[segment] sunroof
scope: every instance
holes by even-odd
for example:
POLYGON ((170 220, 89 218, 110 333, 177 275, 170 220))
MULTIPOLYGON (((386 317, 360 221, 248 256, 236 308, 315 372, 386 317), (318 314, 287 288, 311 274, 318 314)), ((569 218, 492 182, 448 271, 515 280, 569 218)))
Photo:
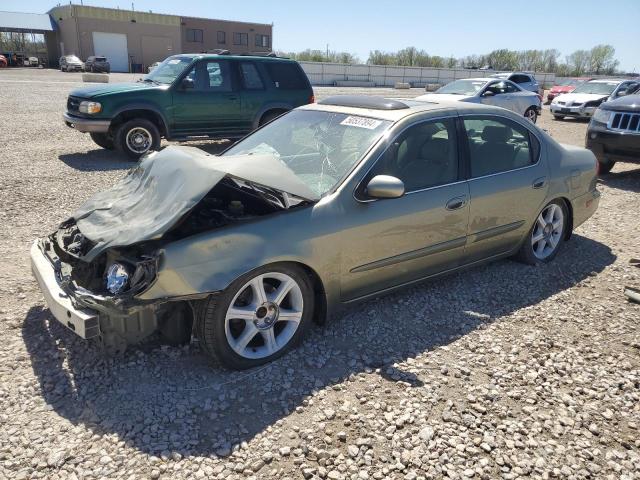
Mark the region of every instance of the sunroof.
POLYGON ((335 96, 331 96, 317 103, 322 105, 328 105, 349 107, 362 108, 377 110, 397 110, 410 108, 407 104, 400 101, 376 96, 354 95, 339 95, 335 96))

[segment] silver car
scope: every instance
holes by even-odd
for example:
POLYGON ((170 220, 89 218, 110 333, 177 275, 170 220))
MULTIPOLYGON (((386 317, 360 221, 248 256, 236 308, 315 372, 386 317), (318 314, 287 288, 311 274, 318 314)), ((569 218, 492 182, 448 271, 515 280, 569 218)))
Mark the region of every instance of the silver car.
POLYGON ((541 94, 543 90, 536 79, 534 75, 528 73, 520 72, 504 72, 490 75, 491 78, 496 78, 509 80, 515 83, 523 89, 539 94, 541 94))
POLYGON ((171 342, 188 342, 194 334, 207 352, 231 368, 248 368, 275 359, 300 341, 314 320, 320 322, 345 306, 426 279, 512 255, 529 264, 552 261, 575 229, 592 215, 599 204, 595 157, 586 149, 560 145, 532 123, 504 109, 459 102, 435 103, 391 100, 374 97, 334 97, 290 111, 251 134, 217 157, 195 148, 172 146, 150 154, 114 187, 91 198, 52 234, 32 244, 32 268, 54 317, 82 338, 92 338, 118 349, 158 331, 171 342))
POLYGON ((457 80, 446 85, 434 92, 417 97, 416 100, 425 101, 458 101, 491 105, 505 108, 525 117, 535 123, 541 112, 541 100, 538 95, 523 89, 509 80, 498 80, 491 78, 470 78, 457 80))

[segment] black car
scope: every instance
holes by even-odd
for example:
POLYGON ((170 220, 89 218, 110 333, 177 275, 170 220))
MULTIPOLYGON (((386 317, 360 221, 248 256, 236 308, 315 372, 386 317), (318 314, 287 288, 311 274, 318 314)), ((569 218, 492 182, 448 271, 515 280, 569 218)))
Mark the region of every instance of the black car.
POLYGON ((110 64, 105 56, 91 56, 86 59, 85 65, 85 71, 100 73, 110 73, 110 64))
POLYGON ((586 137, 586 147, 592 151, 598 160, 600 173, 608 173, 617 161, 640 161, 640 94, 633 94, 611 101, 603 103, 594 114, 589 124, 586 137))

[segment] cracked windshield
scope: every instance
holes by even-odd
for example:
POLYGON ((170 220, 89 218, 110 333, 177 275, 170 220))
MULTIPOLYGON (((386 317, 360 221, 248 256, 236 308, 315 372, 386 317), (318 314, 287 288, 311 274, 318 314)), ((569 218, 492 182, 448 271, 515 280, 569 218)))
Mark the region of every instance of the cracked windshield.
POLYGON ((333 188, 351 169, 362 157, 368 149, 390 125, 388 121, 339 113, 300 110, 291 112, 281 119, 266 126, 228 150, 224 155, 253 154, 272 154, 294 172, 297 177, 320 197, 333 188))

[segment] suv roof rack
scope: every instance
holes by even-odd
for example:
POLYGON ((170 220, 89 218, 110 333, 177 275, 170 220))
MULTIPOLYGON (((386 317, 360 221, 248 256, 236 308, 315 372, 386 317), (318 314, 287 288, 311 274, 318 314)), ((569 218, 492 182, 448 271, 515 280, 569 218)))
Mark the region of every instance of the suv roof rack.
POLYGON ((397 100, 376 96, 354 95, 335 95, 337 96, 332 96, 318 102, 319 104, 324 105, 342 106, 347 107, 364 108, 376 110, 398 110, 411 108, 407 104, 397 100))
POLYGON ((207 54, 228 55, 230 55, 230 51, 225 49, 215 49, 211 50, 205 50, 200 53, 207 54))
POLYGON ((244 52, 239 54, 241 56, 256 56, 267 57, 284 58, 288 58, 286 57, 280 57, 274 52, 244 52))

